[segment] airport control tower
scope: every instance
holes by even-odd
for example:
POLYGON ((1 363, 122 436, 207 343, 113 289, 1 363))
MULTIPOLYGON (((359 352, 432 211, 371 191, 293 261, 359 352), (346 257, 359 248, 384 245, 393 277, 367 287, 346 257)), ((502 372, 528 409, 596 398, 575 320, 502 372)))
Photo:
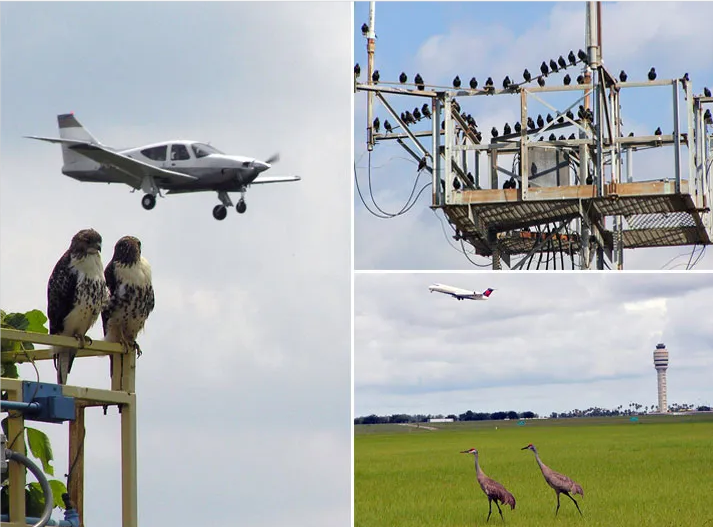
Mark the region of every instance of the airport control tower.
POLYGON ((667 396, 666 373, 668 366, 668 352, 663 343, 658 343, 653 353, 654 365, 657 372, 658 396, 658 409, 659 413, 667 413, 667 396))

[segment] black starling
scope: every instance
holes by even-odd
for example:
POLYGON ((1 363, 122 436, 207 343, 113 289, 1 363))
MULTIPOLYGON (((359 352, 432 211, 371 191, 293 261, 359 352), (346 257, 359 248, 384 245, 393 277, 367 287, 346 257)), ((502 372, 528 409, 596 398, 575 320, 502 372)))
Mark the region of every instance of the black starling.
POLYGON ((568 110, 566 113, 566 115, 569 119, 574 120, 574 116, 571 110, 568 110))
POLYGON ((525 69, 523 73, 523 77, 526 83, 531 81, 531 75, 527 68, 525 69))
POLYGON ((373 128, 376 134, 377 133, 378 135, 380 128, 380 121, 378 117, 376 117, 373 122, 373 128))
POLYGON ((568 55, 568 59, 571 66, 575 66, 576 64, 576 58, 572 50, 571 49, 568 55))
POLYGON ((549 63, 549 66, 551 71, 556 73, 558 71, 558 67, 556 62, 552 59, 551 59, 549 63))
POLYGON ((539 141, 544 141, 544 138, 541 136, 539 139, 539 141))
POLYGON ((413 111, 413 116, 416 120, 420 120, 422 117, 421 113, 418 108, 417 106, 413 111))
POLYGON ((585 118, 585 110, 583 105, 580 105, 578 109, 578 117, 581 121, 582 120, 585 118))
POLYGON ((460 190, 461 186, 461 184, 458 178, 455 178, 453 181, 453 186, 454 190, 460 190))
POLYGON ((681 80, 684 82, 690 82, 690 78, 688 73, 686 72, 682 78, 681 80))
POLYGON ((628 136, 629 137, 634 137, 634 133, 632 132, 630 132, 628 136))
POLYGON ((660 127, 659 127, 655 130, 654 134, 657 136, 658 136, 662 135, 662 131, 660 127))
POLYGON ((529 129, 535 129, 536 127, 534 122, 531 117, 528 117, 527 121, 527 125, 529 129))
POLYGON ((567 66, 567 64, 564 58, 560 55, 557 62, 560 68, 561 69, 565 69, 567 66))
POLYGON ((475 183, 474 178, 474 177, 471 172, 468 172, 467 175, 467 179, 473 184, 475 183))
POLYGON ((548 75, 548 69, 547 65, 545 61, 543 61, 540 67, 540 71, 541 71, 543 75, 548 75))
POLYGON ((496 128, 497 127, 493 127, 491 131, 491 133, 494 138, 498 137, 498 132, 496 128))
POLYGON ((406 83, 408 79, 406 74, 404 73, 406 72, 402 72, 399 77, 399 80, 401 84, 402 84, 406 83))
POLYGON ((503 184, 503 189, 510 189, 511 187, 511 182, 508 180, 506 180, 503 184))
POLYGON ((566 84, 567 86, 571 84, 571 78, 569 74, 566 74, 563 80, 565 86, 566 84))
POLYGON ((441 125, 441 130, 445 130, 445 120, 442 120, 441 125))
POLYGON ((588 185, 592 185, 593 183, 593 179, 591 175, 588 175, 586 179, 586 184, 588 185))
POLYGON ((363 36, 366 36, 369 30, 369 26, 365 23, 362 24, 361 29, 363 36))
POLYGON ((573 132, 569 137, 568 139, 570 140, 574 140, 575 139, 575 135, 573 132))
POLYGON ((588 58, 587 53, 580 49, 577 54, 577 57, 582 61, 586 63, 588 60, 588 58))
POLYGON ((505 123, 503 130, 503 135, 510 135, 512 132, 512 130, 509 124, 507 123, 505 123))
POLYGON ((593 122, 594 118, 593 112, 591 109, 587 109, 585 112, 585 119, 590 120, 588 121, 593 122))
POLYGON ((553 121, 553 117, 548 113, 546 117, 546 119, 547 123, 551 123, 553 121))
POLYGON ((520 134, 522 130, 521 124, 518 122, 516 122, 514 126, 514 129, 517 134, 520 134))
POLYGON ((418 90, 423 91, 424 89, 424 82, 420 74, 418 73, 417 73, 414 79, 414 81, 417 86, 418 90))
POLYGON ((453 80, 453 87, 458 88, 461 86, 461 81, 458 75, 453 80))
POLYGON ((452 101, 452 105, 456 110, 459 114, 461 112, 461 108, 457 100, 453 99, 452 101))
POLYGON ((544 126, 544 121, 541 115, 538 115, 537 120, 537 125, 540 129, 541 128, 544 126))
POLYGON ((418 170, 419 172, 427 167, 427 160, 425 156, 419 161, 418 170))
POLYGON ((560 115, 557 120, 557 123, 560 124, 564 123, 564 116, 560 114, 560 115))
POLYGON ((384 125, 384 127, 387 133, 391 133, 392 131, 392 127, 391 123, 387 120, 385 120, 384 125))
POLYGON ((566 139, 564 135, 560 135, 560 138, 559 136, 558 140, 563 141, 566 139))
POLYGON ((705 113, 704 114, 704 121, 708 124, 713 125, 713 117, 710 109, 707 109, 705 113))
POLYGON ((375 70, 372 75, 372 80, 374 83, 378 83, 380 76, 379 71, 377 70, 375 70))
POLYGON ((711 97, 711 91, 708 87, 704 87, 704 88, 703 92, 705 97, 711 97))
POLYGON ((585 80, 583 75, 578 75, 577 79, 577 84, 580 85, 584 84, 585 80))
POLYGON ((503 81, 503 87, 504 89, 508 89, 510 87, 511 83, 509 76, 506 76, 503 81))
POLYGON ((623 70, 620 71, 619 78, 620 82, 626 82, 628 77, 625 71, 623 70))
POLYGON ((554 133, 551 133, 548 139, 550 141, 556 141, 556 137, 554 133))
POLYGON ((491 77, 488 77, 485 84, 485 87, 489 89, 494 87, 494 83, 491 77))
POLYGON ((545 81, 544 77, 540 76, 539 78, 538 76, 538 84, 540 87, 544 87, 545 85, 545 81))
POLYGON ((360 75, 361 69, 359 63, 356 63, 354 67, 354 74, 357 79, 360 75))
POLYGON ((427 103, 424 103, 421 109, 422 114, 427 118, 431 119, 431 112, 429 107, 427 103))
POLYGON ((648 78, 650 81, 654 81, 655 80, 657 75, 654 67, 653 67, 649 70, 648 74, 648 78))
POLYGON ((476 89, 478 85, 478 83, 475 77, 472 77, 469 82, 470 88, 472 89, 476 89))

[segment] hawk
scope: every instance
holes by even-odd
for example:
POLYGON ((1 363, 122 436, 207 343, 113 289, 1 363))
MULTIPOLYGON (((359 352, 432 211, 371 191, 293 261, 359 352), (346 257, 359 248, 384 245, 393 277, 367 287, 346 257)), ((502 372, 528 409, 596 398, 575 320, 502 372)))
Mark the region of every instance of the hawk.
MULTIPOLYGON (((57 262, 49 279, 47 287, 49 331, 52 335, 72 336, 78 339, 81 346, 85 345, 85 340, 92 341, 85 335, 96 321, 108 299, 108 292, 102 270, 101 251, 102 237, 95 229, 84 229, 75 234, 69 248, 57 262)), ((65 384, 77 352, 75 348, 66 348, 53 346, 54 362, 57 373, 57 384, 65 384)))
MULTIPOLYGON (((103 331, 106 341, 121 343, 126 349, 131 348, 140 356, 141 350, 136 340, 155 304, 154 293, 152 285, 151 267, 146 259, 141 256, 141 241, 134 236, 124 236, 116 243, 112 259, 105 268, 104 275, 111 297, 102 312, 103 331)), ((113 366, 113 356, 109 358, 113 366)))

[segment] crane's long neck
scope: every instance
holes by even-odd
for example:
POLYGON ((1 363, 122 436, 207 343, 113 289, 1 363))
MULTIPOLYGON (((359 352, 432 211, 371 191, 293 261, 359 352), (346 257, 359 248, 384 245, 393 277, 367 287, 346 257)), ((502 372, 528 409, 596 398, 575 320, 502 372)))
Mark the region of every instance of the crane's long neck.
POLYGON ((536 449, 533 449, 534 455, 535 453, 536 460, 541 470, 544 472, 544 465, 542 462, 536 449))
POLYGON ((475 463, 476 476, 479 477, 484 475, 484 474, 479 464, 478 453, 474 453, 475 463))

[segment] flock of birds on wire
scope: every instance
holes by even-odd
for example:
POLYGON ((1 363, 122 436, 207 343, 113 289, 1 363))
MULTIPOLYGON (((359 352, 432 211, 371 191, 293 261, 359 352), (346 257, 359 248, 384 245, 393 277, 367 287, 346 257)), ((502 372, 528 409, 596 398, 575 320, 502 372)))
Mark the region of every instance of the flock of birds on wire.
MULTIPOLYGON (((516 90, 523 84, 536 80, 540 86, 544 86, 546 77, 551 73, 556 73, 569 67, 573 67, 580 63, 587 63, 587 55, 581 48, 576 55, 571 50, 566 59, 561 55, 557 61, 551 58, 548 65, 544 60, 540 67, 541 75, 534 78, 527 68, 523 73, 524 83, 515 83, 507 75, 503 80, 502 85, 505 90, 516 90)), ((428 104, 424 104, 421 108, 416 107, 411 111, 402 112, 400 118, 406 124, 415 124, 423 119, 432 119, 432 114, 428 104)), ((505 123, 501 136, 496 126, 491 129, 492 139, 506 139, 509 135, 520 136, 522 129, 521 122, 516 122, 513 127, 505 123)), ((482 142, 482 133, 477 130, 477 124, 472 115, 460 112, 460 106, 454 101, 457 111, 468 125, 470 131, 476 139, 478 143, 482 142)), ((554 119, 549 113, 544 121, 540 114, 535 121, 528 117, 527 128, 531 133, 536 133, 545 126, 545 120, 549 125, 554 119)), ((580 105, 578 115, 580 121, 593 121, 593 112, 580 105)), ((418 90, 425 91, 425 82, 418 72, 413 80, 418 90)), ((492 93, 495 89, 492 77, 488 77, 484 86, 484 91, 492 93)), ((549 135, 548 141, 575 139, 575 135, 571 134, 567 139, 564 135, 557 136, 553 133, 549 135)), ((655 67, 651 67, 646 77, 651 81, 657 80, 657 73, 655 67)), ((455 89, 460 89, 462 85, 461 78, 457 74, 451 83, 455 89)), ((374 130, 378 135, 381 128, 380 118, 376 117, 372 123, 374 130)), ((394 126, 386 119, 383 124, 386 133, 393 133, 394 126)), ((709 108, 704 115, 704 119, 707 124, 713 124, 713 117, 709 108)), ((381 80, 379 70, 375 70, 372 75, 372 82, 376 84, 381 80)), ((402 85, 408 83, 408 75, 404 72, 400 72, 399 81, 402 85)), ((479 89, 476 77, 472 77, 469 82, 469 86, 473 90, 479 89)), ((621 83, 627 82, 628 76, 623 69, 618 76, 621 83)), ((354 68, 355 79, 361 75, 361 66, 357 63, 354 68)), ((566 74, 563 80, 564 85, 571 85, 571 75, 566 74)), ((585 83, 585 78, 580 73, 575 81, 580 85, 585 83)), ((704 97, 711 97, 710 88, 704 87, 704 97)), ((573 112, 569 111, 565 114, 570 120, 574 120, 573 112)), ((655 130, 654 135, 661 136, 662 132, 660 126, 655 130)), ((556 124, 564 124, 564 117, 560 115, 556 124)), ((688 81, 688 73, 681 80, 688 81)), ((440 127, 445 129, 445 120, 440 127)), ((545 140, 541 136, 540 141, 545 140)), ((635 135, 631 132, 629 136, 635 135)))
MULTIPOLYGON (((541 75, 533 76, 527 68, 523 72, 523 82, 517 84, 507 74, 501 83, 504 90, 516 91, 521 85, 535 81, 543 88, 546 83, 545 79, 552 73, 557 73, 582 63, 588 64, 587 52, 581 49, 576 54, 571 49, 566 58, 561 55, 555 60, 543 61, 540 66, 541 75)), ((400 116, 403 123, 408 125, 415 124, 423 119, 432 119, 432 114, 427 103, 420 108, 416 107, 411 111, 402 112, 400 116)), ((491 138, 504 140, 511 136, 515 137, 521 134, 523 125, 517 121, 512 127, 506 122, 501 135, 496 127, 491 128, 491 138)), ((482 141, 482 133, 477 130, 477 123, 471 114, 461 113, 459 104, 454 100, 458 112, 468 126, 468 130, 479 145, 482 141)), ((536 133, 545 126, 545 120, 549 125, 554 119, 549 113, 544 120, 540 114, 535 121, 529 117, 526 124, 529 133, 536 133)), ((593 122, 593 112, 580 105, 577 117, 580 122, 585 121, 593 122)), ((492 77, 488 77, 481 91, 491 94, 495 92, 495 85, 492 77)), ((424 91, 426 86, 421 74, 417 73, 412 81, 419 91, 424 91)), ((563 135, 557 136, 552 132, 547 140, 551 141, 576 139, 574 133, 567 138, 563 135)), ((656 67, 651 67, 647 75, 649 81, 655 81, 657 77, 656 67)), ((468 83, 471 90, 478 90, 479 82, 474 75, 468 83)), ((457 74, 452 81, 453 88, 459 89, 463 86, 460 78, 457 74)), ((378 134, 381 128, 380 118, 376 117, 372 123, 374 131, 378 134)), ((705 123, 713 125, 713 117, 709 108, 704 115, 705 123)), ((380 80, 380 71, 375 69, 370 80, 376 85, 380 80)), ((383 124, 386 133, 392 133, 395 127, 386 119, 383 124)), ((402 71, 398 79, 400 84, 408 83, 408 75, 402 71)), ((361 76, 361 67, 357 62, 354 67, 355 80, 361 76)), ((622 69, 618 80, 623 83, 627 82, 628 74, 622 69)), ((572 82, 571 76, 567 73, 563 79, 564 85, 569 86, 572 82)), ((585 77, 581 74, 575 78, 578 85, 585 84, 585 77)), ((704 97, 711 97, 711 89, 704 87, 704 97)), ((365 36, 369 29, 367 24, 362 24, 362 32, 365 36)), ((566 112, 567 119, 574 120, 574 114, 570 111, 566 112)), ((557 124, 564 124, 564 118, 561 114, 557 120, 557 124)), ((657 137, 663 134, 659 126, 654 133, 657 137)), ((690 81, 687 73, 680 79, 685 82, 690 81)), ((445 120, 441 124, 441 129, 445 129, 445 120)), ((630 138, 635 134, 629 133, 630 138)), ((540 141, 545 139, 541 136, 540 141)))
MULTIPOLYGON (((492 504, 494 501, 502 519, 504 520, 500 504, 510 506, 511 510, 515 509, 516 501, 514 496, 500 483, 485 475, 480 466, 478 449, 473 448, 460 453, 473 454, 475 461, 476 478, 481 488, 488 498, 489 511, 486 522, 490 519, 492 512, 492 504)), ((555 517, 560 509, 560 494, 564 494, 573 501, 580 515, 582 513, 577 501, 572 495, 579 495, 583 497, 584 493, 581 485, 564 475, 553 470, 542 462, 536 448, 532 443, 520 450, 532 450, 546 482, 556 492, 557 504, 555 517)))

